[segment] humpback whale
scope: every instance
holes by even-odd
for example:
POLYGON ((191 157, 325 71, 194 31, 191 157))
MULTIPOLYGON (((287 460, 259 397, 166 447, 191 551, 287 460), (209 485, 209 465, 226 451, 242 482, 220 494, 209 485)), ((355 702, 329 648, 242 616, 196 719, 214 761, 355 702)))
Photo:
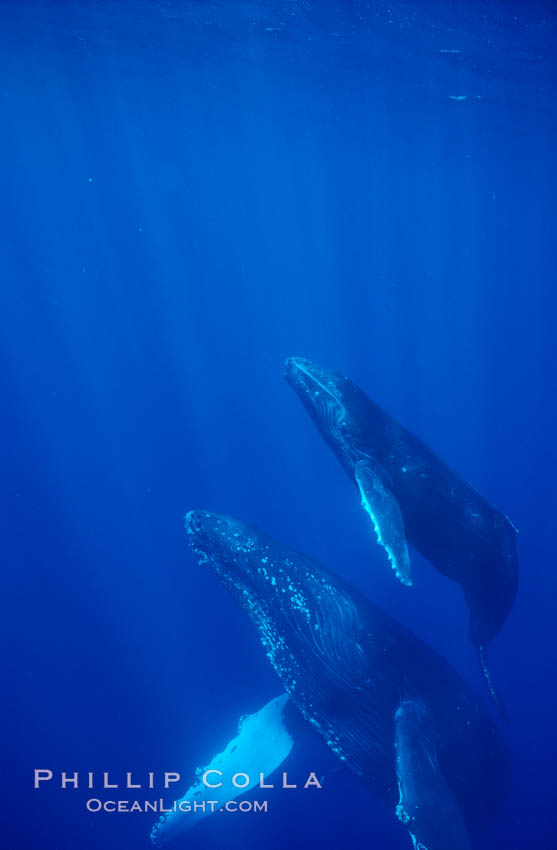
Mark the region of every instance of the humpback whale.
POLYGON ((516 530, 508 518, 493 506, 446 464, 420 439, 406 429, 346 377, 299 357, 290 357, 285 364, 285 379, 297 393, 319 431, 359 490, 362 505, 371 518, 379 543, 384 547, 395 574, 404 585, 412 585, 412 579, 407 540, 443 574, 461 585, 470 611, 470 637, 478 653, 483 673, 493 698, 504 715, 504 709, 493 687, 486 660, 486 645, 502 627, 512 606, 517 591, 518 567, 516 548, 516 530))
MULTIPOLYGON (((384 800, 407 829, 414 847, 424 850, 470 850, 469 829, 482 826, 504 803, 508 784, 508 761, 504 743, 490 716, 472 690, 435 651, 358 592, 342 578, 239 521, 204 511, 191 511, 185 520, 189 541, 200 563, 209 565, 250 618, 286 694, 274 700, 242 724, 237 738, 209 766, 236 769, 235 755, 239 747, 245 756, 243 769, 274 770, 287 755, 294 741, 283 716, 286 697, 304 726, 314 731, 341 763, 384 800)), ((152 836, 155 843, 162 843, 181 829, 179 813, 155 825, 152 836)), ((195 785, 182 799, 192 799, 203 792, 195 785)))

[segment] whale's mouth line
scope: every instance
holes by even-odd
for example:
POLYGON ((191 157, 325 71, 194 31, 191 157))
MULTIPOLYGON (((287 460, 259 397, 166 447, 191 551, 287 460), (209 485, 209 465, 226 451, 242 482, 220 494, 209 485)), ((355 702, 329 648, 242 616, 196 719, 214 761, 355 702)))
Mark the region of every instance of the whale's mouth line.
POLYGON ((317 386, 337 404, 339 404, 339 400, 327 384, 317 378, 315 374, 305 365, 305 361, 301 358, 292 357, 288 360, 294 367, 297 370, 304 374, 313 384, 317 386))
POLYGON ((350 429, 346 407, 341 393, 325 371, 323 379, 316 376, 320 368, 303 358, 291 357, 286 361, 287 371, 287 379, 291 384, 309 410, 311 416, 317 420, 318 426, 325 434, 327 440, 339 448, 348 465, 353 466, 357 461, 358 457, 347 437, 347 433, 350 429), (294 377, 297 371, 306 377, 306 381, 301 378, 297 381, 289 380, 288 369, 294 371, 294 377), (315 386, 322 392, 316 391, 315 386))

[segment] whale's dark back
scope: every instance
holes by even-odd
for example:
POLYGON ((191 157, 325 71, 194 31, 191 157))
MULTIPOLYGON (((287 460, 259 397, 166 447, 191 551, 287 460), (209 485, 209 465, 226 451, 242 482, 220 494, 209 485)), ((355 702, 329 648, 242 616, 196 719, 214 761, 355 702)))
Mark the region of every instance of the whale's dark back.
POLYGON ((505 741, 492 717, 481 700, 449 663, 427 644, 357 592, 353 591, 359 608, 369 626, 370 637, 366 649, 370 665, 381 669, 382 674, 393 678, 395 706, 388 707, 393 717, 400 700, 415 699, 423 702, 431 714, 431 726, 439 740, 439 760, 441 768, 460 806, 467 825, 472 829, 482 826, 501 809, 507 797, 510 783, 510 761, 505 741))
MULTIPOLYGON (((351 644, 345 648, 339 645, 339 634, 334 635, 330 645, 336 646, 336 658, 313 657, 308 650, 308 637, 298 620, 289 622, 285 628, 286 642, 296 661, 296 686, 291 688, 291 677, 285 676, 284 682, 293 701, 305 717, 329 743, 339 741, 338 757, 393 808, 399 798, 395 770, 395 714, 402 701, 415 699, 425 705, 431 716, 431 733, 439 743, 439 759, 442 770, 460 806, 469 828, 481 826, 500 809, 507 796, 509 783, 509 761, 505 743, 488 711, 470 687, 438 653, 361 594, 346 581, 299 555, 298 568, 306 575, 309 569, 326 580, 330 594, 351 602, 350 622, 359 624, 357 634, 343 636, 351 644)), ((288 559, 292 569, 295 553, 289 553, 288 559)))
MULTIPOLYGON (((474 643, 479 645, 491 640, 504 624, 515 598, 518 584, 518 561, 516 549, 516 531, 506 516, 491 504, 434 453, 422 440, 405 428, 349 380, 345 378, 344 399, 351 411, 351 421, 359 423, 356 435, 359 449, 374 459, 387 472, 390 486, 398 502, 403 516, 408 540, 441 572, 461 585, 471 610, 471 636, 474 643)), ((327 440, 345 467, 347 463, 346 457, 334 442, 327 440)))

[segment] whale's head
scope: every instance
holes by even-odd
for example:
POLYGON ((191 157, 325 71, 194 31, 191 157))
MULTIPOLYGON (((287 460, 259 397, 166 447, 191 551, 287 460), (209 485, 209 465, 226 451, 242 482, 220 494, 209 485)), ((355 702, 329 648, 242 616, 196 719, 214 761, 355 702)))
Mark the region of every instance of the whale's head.
POLYGON ((288 357, 285 363, 285 377, 287 381, 296 392, 314 419, 318 422, 324 420, 340 421, 345 414, 346 403, 345 398, 350 382, 340 374, 322 367, 304 358, 298 357, 288 357))
POLYGON ((260 532, 236 520, 204 511, 191 511, 185 519, 190 544, 201 563, 211 568, 248 615, 258 633, 268 658, 279 676, 285 689, 310 721, 319 724, 319 704, 328 701, 334 692, 348 694, 356 681, 360 685, 368 676, 364 653, 359 643, 362 632, 362 624, 355 593, 340 579, 302 555, 287 549, 260 532))
POLYGON ((354 453, 354 447, 358 445, 362 436, 360 432, 366 419, 359 413, 369 401, 358 387, 347 378, 336 372, 324 368, 306 359, 299 357, 289 357, 285 363, 285 378, 298 395, 320 432, 343 462, 350 461, 352 466, 358 458, 354 453))
POLYGON ((192 510, 186 515, 185 524, 189 542, 200 563, 209 565, 223 581, 243 595, 243 591, 254 590, 258 582, 254 562, 261 547, 257 534, 246 525, 232 518, 201 510, 192 510))

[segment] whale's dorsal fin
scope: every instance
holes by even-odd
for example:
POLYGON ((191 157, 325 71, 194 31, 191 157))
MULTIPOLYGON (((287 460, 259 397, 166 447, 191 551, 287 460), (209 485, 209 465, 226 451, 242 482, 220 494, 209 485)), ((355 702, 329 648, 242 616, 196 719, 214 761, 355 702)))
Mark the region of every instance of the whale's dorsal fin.
POLYGON ((396 770, 399 793, 399 801, 396 807, 396 815, 408 830, 415 850, 470 850, 469 840, 459 807, 439 767, 437 756, 437 739, 431 724, 429 711, 421 701, 408 699, 401 702, 395 714, 395 748, 396 770))
POLYGON ((412 585, 411 569, 405 533, 404 523, 398 503, 394 495, 387 485, 385 478, 380 471, 368 458, 359 460, 355 465, 354 470, 355 479, 360 491, 363 507, 369 515, 374 526, 378 541, 386 551, 393 569, 398 579, 404 584, 408 586, 412 585))

